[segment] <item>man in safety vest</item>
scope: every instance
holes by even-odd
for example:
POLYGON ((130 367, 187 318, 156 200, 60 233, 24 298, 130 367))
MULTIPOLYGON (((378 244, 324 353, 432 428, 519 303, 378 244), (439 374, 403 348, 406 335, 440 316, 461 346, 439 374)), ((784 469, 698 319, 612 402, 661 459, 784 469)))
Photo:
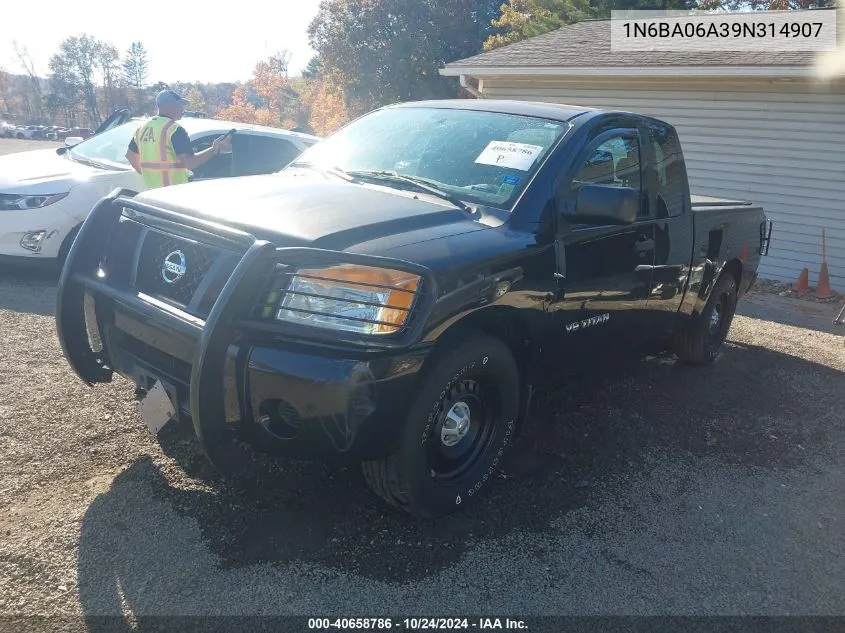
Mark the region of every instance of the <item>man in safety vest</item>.
POLYGON ((135 170, 141 175, 148 189, 189 182, 188 170, 192 170, 202 165, 215 155, 230 148, 232 140, 227 136, 222 136, 214 140, 213 146, 194 155, 187 132, 177 122, 183 115, 188 101, 171 90, 163 90, 156 96, 157 115, 138 128, 129 144, 126 157, 135 170))

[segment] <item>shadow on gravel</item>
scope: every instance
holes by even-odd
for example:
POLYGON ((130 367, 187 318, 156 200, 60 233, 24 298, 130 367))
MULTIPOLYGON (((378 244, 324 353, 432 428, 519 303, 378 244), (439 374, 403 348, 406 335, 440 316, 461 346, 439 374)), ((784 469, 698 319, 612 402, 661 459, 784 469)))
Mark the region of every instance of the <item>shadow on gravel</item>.
POLYGON ((14 312, 35 314, 45 316, 54 316, 58 273, 45 269, 22 269, 0 264, 0 310, 9 310, 14 312))
MULTIPOLYGON (((452 566, 469 547, 488 540, 519 539, 520 532, 552 530, 552 522, 576 508, 601 502, 608 490, 654 467, 654 460, 695 457, 701 473, 718 465, 779 469, 800 468, 806 456, 828 454, 842 444, 839 436, 829 437, 845 408, 845 373, 763 348, 729 344, 713 366, 695 369, 675 364, 673 357, 656 357, 569 382, 565 388, 539 394, 534 402, 532 424, 516 445, 502 477, 475 506, 439 521, 416 521, 386 507, 368 491, 357 468, 337 468, 256 457, 255 476, 243 494, 216 481, 212 492, 176 489, 149 459, 137 462, 115 479, 110 490, 93 501, 82 524, 79 570, 81 598, 86 613, 102 611, 103 600, 116 604, 118 584, 130 605, 145 568, 161 568, 155 548, 140 555, 150 563, 125 567, 104 553, 125 524, 144 517, 147 507, 132 507, 129 516, 112 516, 126 492, 144 485, 146 498, 166 502, 178 515, 195 520, 206 548, 219 558, 219 567, 229 569, 265 563, 304 561, 381 581, 400 582, 425 577, 452 566)), ((193 443, 177 432, 164 439, 165 448, 192 477, 216 480, 193 443)), ((185 580, 175 576, 156 579, 175 590, 185 580)), ((184 530, 182 521, 160 527, 163 539, 173 530, 184 530)))

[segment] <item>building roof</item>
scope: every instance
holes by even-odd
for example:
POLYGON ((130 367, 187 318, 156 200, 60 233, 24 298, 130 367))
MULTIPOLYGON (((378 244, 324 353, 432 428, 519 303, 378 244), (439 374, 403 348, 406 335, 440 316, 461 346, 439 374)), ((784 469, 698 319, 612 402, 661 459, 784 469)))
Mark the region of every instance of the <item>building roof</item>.
MULTIPOLYGON (((483 53, 447 64, 443 75, 463 75, 469 68, 474 70, 520 68, 566 68, 675 67, 679 69, 691 67, 769 67, 778 66, 807 67, 814 63, 818 53, 807 51, 791 51, 765 52, 720 50, 687 52, 669 51, 611 51, 611 20, 587 20, 483 53)), ((832 22, 835 18, 835 10, 818 10, 821 19, 832 22)), ((760 14, 752 12, 740 15, 734 14, 730 18, 752 20, 760 14)))

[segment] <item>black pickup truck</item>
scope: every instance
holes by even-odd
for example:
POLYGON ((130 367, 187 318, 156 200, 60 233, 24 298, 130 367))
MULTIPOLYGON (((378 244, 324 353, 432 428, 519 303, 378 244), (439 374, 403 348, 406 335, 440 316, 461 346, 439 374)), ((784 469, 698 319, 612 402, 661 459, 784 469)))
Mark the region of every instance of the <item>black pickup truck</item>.
POLYGON ((738 298, 751 287, 770 239, 771 225, 760 208, 744 201, 690 197, 680 142, 672 125, 635 114, 536 103, 459 100, 400 104, 369 113, 305 152, 299 160, 278 174, 181 185, 142 193, 117 191, 97 204, 75 240, 59 281, 57 328, 67 360, 85 383, 109 382, 116 371, 136 382, 144 420, 154 433, 170 418, 189 419, 207 456, 223 473, 244 468, 243 446, 290 456, 361 463, 368 483, 386 501, 419 516, 437 516, 464 506, 488 487, 510 443, 524 423, 532 388, 544 381, 659 341, 688 363, 712 362, 726 337, 738 298))

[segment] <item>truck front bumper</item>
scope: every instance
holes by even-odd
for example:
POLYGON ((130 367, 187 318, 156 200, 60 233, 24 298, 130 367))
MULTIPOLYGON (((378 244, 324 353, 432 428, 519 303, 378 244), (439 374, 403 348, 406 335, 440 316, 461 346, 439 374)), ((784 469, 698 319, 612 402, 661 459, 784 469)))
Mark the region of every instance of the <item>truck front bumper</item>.
MULTIPOLYGON (((116 192, 97 205, 83 225, 71 249, 59 283, 57 305, 57 329, 65 357, 82 380, 89 384, 110 381, 114 371, 147 389, 160 380, 182 416, 189 417, 205 454, 222 471, 227 471, 232 440, 246 441, 257 449, 284 455, 351 462, 384 457, 396 446, 420 370, 429 348, 403 345, 374 349, 317 344, 286 334, 283 327, 267 324, 253 332, 244 317, 244 307, 254 301, 254 284, 248 283, 279 250, 273 245, 233 231, 229 238, 243 241, 244 252, 203 321, 130 288, 111 283, 99 257, 124 203, 116 192)), ((156 215, 167 216, 168 212, 155 210, 156 215)))

